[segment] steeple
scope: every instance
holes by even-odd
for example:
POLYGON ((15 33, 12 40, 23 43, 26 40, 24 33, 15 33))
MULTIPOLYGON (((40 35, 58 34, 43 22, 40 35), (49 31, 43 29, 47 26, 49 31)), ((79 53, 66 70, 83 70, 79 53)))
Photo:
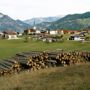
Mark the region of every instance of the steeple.
POLYGON ((33 29, 36 29, 35 22, 35 18, 34 21, 33 29))

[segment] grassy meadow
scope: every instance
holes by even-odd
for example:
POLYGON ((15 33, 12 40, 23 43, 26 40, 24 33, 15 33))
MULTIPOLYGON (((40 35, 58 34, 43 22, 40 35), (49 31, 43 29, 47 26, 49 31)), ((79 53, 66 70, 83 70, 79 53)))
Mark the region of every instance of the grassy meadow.
POLYGON ((41 70, 28 72, 26 71, 19 73, 21 74, 16 74, 4 77, 0 77, 0 90, 90 90, 90 63, 86 63, 84 64, 71 66, 65 67, 64 67, 48 68, 43 70, 43 69, 41 70))
MULTIPOLYGON (((75 66, 62 67, 48 68, 35 71, 27 72, 28 71, 23 71, 18 74, 12 74, 4 77, 0 77, 0 90, 90 90, 90 63, 82 63, 84 64, 74 65, 75 66)), ((64 42, 44 43, 46 42, 31 40, 30 38, 29 41, 27 43, 23 41, 26 39, 9 40, 0 40, 0 59, 7 58, 14 56, 16 53, 28 51, 38 51, 51 50, 62 49, 68 51, 78 50, 85 51, 90 51, 90 42, 85 42, 83 43, 79 41, 68 41, 67 39, 68 35, 64 36, 64 42)))
POLYGON ((66 40, 67 36, 64 36, 64 40, 65 38, 64 42, 60 42, 48 43, 40 41, 36 41, 29 39, 30 40, 26 43, 25 44, 24 39, 12 40, 0 40, 0 59, 10 57, 15 55, 16 53, 28 51, 34 51, 32 50, 36 51, 34 50, 38 51, 36 50, 40 51, 47 50, 51 50, 62 49, 67 51, 78 50, 86 51, 90 51, 90 42, 85 42, 83 43, 79 41, 70 41, 66 40))

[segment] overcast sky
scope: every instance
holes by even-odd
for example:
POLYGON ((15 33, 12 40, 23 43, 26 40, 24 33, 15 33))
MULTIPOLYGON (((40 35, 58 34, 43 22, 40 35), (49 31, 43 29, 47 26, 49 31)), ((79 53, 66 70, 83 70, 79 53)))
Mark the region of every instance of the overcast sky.
POLYGON ((63 15, 77 13, 83 13, 85 12, 90 11, 90 0, 0 0, 0 12, 4 14, 8 15, 14 19, 19 19, 23 20, 28 19, 35 17, 43 17, 52 16, 63 15))

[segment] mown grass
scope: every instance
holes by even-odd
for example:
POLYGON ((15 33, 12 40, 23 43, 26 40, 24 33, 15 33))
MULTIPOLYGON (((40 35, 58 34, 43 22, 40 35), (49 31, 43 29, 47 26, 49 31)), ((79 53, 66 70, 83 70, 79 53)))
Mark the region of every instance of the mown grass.
MULTIPOLYGON (((17 40, 0 40, 0 59, 10 57, 15 55, 16 53, 28 51, 34 51, 32 50, 36 51, 35 50, 41 51, 46 50, 50 50, 63 49, 67 51, 72 50, 70 51, 75 50, 90 51, 90 42, 81 43, 80 41, 76 42, 77 41, 70 41, 66 40, 63 42, 50 43, 46 43, 41 41, 37 41, 29 40, 30 41, 26 43, 25 44, 24 39, 21 39, 17 40)), ((65 38, 68 36, 64 37, 65 38)))
POLYGON ((49 68, 41 70, 28 72, 27 71, 23 72, 22 72, 19 74, 9 76, 5 77, 0 77, 0 90, 90 90, 90 63, 86 63, 88 64, 76 65, 67 67, 63 67, 49 68))

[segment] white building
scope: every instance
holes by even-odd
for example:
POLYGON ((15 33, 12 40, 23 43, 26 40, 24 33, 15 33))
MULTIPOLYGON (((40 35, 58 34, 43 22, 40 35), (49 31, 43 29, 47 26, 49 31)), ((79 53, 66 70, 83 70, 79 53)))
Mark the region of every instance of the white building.
POLYGON ((64 33, 64 31, 62 29, 60 33, 63 35, 64 33))
POLYGON ((84 40, 84 37, 82 36, 77 35, 74 35, 70 36, 69 40, 80 41, 84 40))
POLYGON ((78 41, 85 40, 81 37, 74 37, 75 42, 76 41, 78 41))
POLYGON ((3 34, 4 33, 0 32, 0 36, 3 36, 3 34))
POLYGON ((17 36, 17 32, 13 31, 4 31, 3 34, 4 34, 4 38, 9 39, 18 39, 17 36))
POLYGON ((40 30, 36 30, 36 34, 42 33, 40 31, 40 30))
POLYGON ((58 31, 56 30, 52 30, 48 32, 53 35, 58 34, 58 31))

